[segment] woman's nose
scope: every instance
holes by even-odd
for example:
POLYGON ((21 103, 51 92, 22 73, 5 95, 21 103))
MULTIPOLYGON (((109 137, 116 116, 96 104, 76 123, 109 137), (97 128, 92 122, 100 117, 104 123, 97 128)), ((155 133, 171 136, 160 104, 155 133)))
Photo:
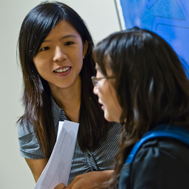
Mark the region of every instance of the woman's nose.
POLYGON ((53 60, 53 61, 57 62, 55 61, 62 61, 68 58, 67 57, 66 55, 61 48, 62 47, 57 46, 55 49, 53 60))
POLYGON ((94 86, 93 91, 94 94, 97 95, 98 95, 98 92, 99 90, 97 86, 94 86))

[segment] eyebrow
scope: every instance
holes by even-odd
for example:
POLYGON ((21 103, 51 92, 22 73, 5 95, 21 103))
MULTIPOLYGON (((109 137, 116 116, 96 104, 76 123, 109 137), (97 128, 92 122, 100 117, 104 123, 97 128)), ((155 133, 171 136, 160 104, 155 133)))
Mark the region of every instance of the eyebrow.
MULTIPOLYGON (((67 35, 63 37, 62 36, 61 40, 67 38, 71 37, 78 38, 74 35, 67 35)), ((53 40, 44 40, 43 43, 46 42, 51 42, 53 40)))

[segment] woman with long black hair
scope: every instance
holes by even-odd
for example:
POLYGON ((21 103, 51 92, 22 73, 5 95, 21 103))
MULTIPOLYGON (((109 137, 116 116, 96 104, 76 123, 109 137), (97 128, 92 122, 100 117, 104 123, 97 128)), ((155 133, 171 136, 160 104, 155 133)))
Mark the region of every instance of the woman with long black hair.
POLYGON ((120 129, 118 124, 114 123, 109 124, 103 117, 103 112, 98 103, 97 98, 93 93, 93 87, 89 77, 95 74, 94 63, 92 56, 93 41, 88 30, 80 16, 72 9, 68 6, 59 2, 50 3, 46 2, 37 6, 30 11, 25 18, 22 24, 19 37, 19 55, 23 76, 23 83, 24 87, 23 102, 25 108, 23 116, 21 116, 18 122, 18 135, 21 155, 25 158, 33 174, 35 181, 37 181, 49 158, 55 144, 59 120, 60 121, 68 120, 80 123, 69 180, 69 183, 78 187, 85 185, 88 189, 97 184, 108 180, 113 172, 113 160, 118 148, 117 143, 118 138, 112 137, 119 134, 120 129))

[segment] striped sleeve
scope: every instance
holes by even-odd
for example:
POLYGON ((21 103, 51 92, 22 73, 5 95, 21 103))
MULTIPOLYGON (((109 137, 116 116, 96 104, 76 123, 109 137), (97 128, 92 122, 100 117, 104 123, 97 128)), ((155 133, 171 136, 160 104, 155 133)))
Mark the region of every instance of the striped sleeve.
POLYGON ((34 159, 43 159, 44 157, 44 155, 41 147, 38 142, 33 130, 33 126, 30 124, 28 129, 25 124, 21 124, 19 121, 17 130, 18 132, 18 137, 20 152, 21 156, 25 157, 23 158, 34 159))

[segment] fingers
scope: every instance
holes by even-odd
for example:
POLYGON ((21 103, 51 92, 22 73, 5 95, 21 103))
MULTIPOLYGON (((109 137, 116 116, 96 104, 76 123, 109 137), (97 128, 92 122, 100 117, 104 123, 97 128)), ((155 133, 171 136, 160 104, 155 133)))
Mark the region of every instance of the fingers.
POLYGON ((80 181, 80 176, 76 176, 74 180, 65 188, 67 189, 71 189, 72 188, 74 184, 78 182, 79 179, 80 181))
POLYGON ((65 189, 67 187, 62 183, 58 185, 53 189, 65 189))

